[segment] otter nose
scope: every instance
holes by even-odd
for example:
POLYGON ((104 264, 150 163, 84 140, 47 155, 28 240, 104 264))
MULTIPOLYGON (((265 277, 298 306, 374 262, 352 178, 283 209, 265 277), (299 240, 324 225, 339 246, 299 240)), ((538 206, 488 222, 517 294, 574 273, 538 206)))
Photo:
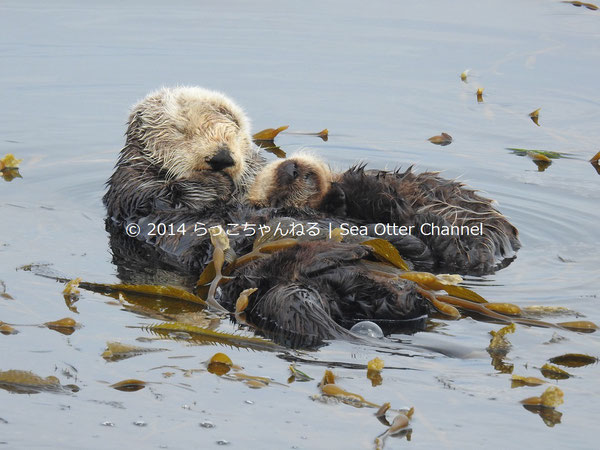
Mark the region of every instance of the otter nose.
POLYGON ((297 178, 299 174, 296 163, 292 161, 287 161, 282 163, 280 167, 280 182, 285 185, 290 184, 297 178))
POLYGON ((230 152, 226 147, 221 147, 218 151, 208 162, 212 169, 216 171, 222 170, 235 164, 230 152))

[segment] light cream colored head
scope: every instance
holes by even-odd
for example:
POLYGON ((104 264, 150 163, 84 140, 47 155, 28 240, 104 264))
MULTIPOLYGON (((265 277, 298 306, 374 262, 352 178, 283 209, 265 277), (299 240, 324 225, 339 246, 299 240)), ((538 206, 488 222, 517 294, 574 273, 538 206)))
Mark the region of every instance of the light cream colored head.
POLYGON ((134 106, 130 115, 127 139, 128 145, 138 145, 143 156, 164 170, 166 178, 175 179, 194 179, 201 175, 201 171, 221 171, 231 177, 236 184, 247 177, 246 163, 255 151, 252 141, 249 122, 241 108, 222 94, 197 87, 162 88, 152 93, 134 106))
POLYGON ((334 176, 329 167, 322 161, 316 157, 308 154, 296 154, 287 159, 275 161, 266 166, 259 172, 250 188, 248 198, 250 203, 259 207, 290 207, 301 208, 305 207, 318 208, 330 188, 334 176))

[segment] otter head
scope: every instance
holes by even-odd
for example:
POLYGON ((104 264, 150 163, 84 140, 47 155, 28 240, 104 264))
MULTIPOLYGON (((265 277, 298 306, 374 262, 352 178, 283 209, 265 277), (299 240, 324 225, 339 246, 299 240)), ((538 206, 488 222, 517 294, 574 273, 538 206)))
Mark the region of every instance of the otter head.
POLYGON ((316 157, 304 154, 299 154, 284 160, 276 161, 268 165, 259 172, 249 192, 248 198, 249 202, 258 207, 289 207, 302 208, 307 207, 318 209, 331 188, 333 179, 333 175, 329 167, 316 157))
POLYGON ((164 88, 149 95, 133 107, 127 132, 127 142, 138 146, 144 157, 161 170, 167 179, 190 180, 202 177, 202 172, 207 171, 219 172, 228 175, 236 185, 241 182, 247 170, 246 161, 254 150, 248 121, 242 109, 222 94, 196 87, 178 87, 176 88, 164 88))

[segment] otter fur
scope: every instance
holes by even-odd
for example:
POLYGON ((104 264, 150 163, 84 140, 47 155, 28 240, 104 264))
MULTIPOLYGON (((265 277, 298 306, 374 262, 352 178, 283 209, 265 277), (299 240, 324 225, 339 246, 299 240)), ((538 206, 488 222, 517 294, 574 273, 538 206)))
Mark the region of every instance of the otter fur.
POLYGON ((290 346, 310 347, 322 344, 324 339, 346 338, 351 340, 356 338, 339 324, 348 326, 362 320, 372 320, 388 326, 392 323, 395 331, 422 328, 424 316, 429 312, 429 303, 418 294, 414 283, 404 280, 384 277, 369 268, 367 261, 376 259, 371 248, 363 245, 319 241, 315 242, 300 242, 295 246, 275 253, 270 257, 256 260, 237 269, 235 279, 223 286, 222 304, 230 309, 234 309, 235 300, 240 291, 250 287, 258 289, 249 299, 250 302, 245 311, 246 320, 251 322, 266 335, 274 337, 290 346))
POLYGON ((488 273, 508 263, 520 246, 517 229, 500 213, 493 206, 493 202, 458 182, 441 178, 437 172, 426 172, 415 175, 411 170, 390 172, 377 170, 365 170, 365 166, 356 166, 343 173, 335 174, 318 158, 308 155, 295 155, 283 161, 277 161, 268 165, 259 173, 250 189, 249 202, 257 206, 267 206, 303 209, 311 208, 336 216, 342 216, 367 224, 393 224, 412 228, 413 234, 430 248, 433 268, 442 268, 463 273, 480 274, 488 273), (434 227, 449 227, 453 225, 467 227, 480 225, 483 232, 479 235, 452 236, 427 233, 434 227))
MULTIPOLYGON (((438 223, 468 222, 475 212, 508 237, 507 246, 517 247, 516 229, 491 207, 491 202, 478 196, 455 182, 442 179, 433 174, 368 171, 358 167, 334 175, 327 166, 308 157, 275 162, 268 167, 252 142, 248 121, 240 108, 221 94, 194 87, 163 88, 149 95, 133 107, 128 123, 126 139, 104 198, 114 260, 124 281, 133 274, 139 278, 141 269, 198 275, 211 259, 212 249, 207 233, 196 233, 196 223, 204 226, 237 224, 238 234, 230 235, 230 246, 239 256, 251 250, 256 236, 238 231, 243 223, 259 226, 291 216, 293 220, 317 221, 324 230, 329 222, 339 227, 340 220, 372 228, 374 222, 408 224, 428 220, 438 223), (183 226, 186 232, 151 235, 147 227, 160 222, 178 231, 183 226), (142 232, 134 238, 127 232, 133 223, 142 232)), ((302 242, 237 268, 230 275, 235 278, 223 288, 220 302, 233 310, 233 302, 243 289, 259 287, 246 314, 260 329, 279 330, 288 336, 310 336, 309 342, 345 336, 340 325, 351 319, 411 320, 426 312, 426 300, 418 294, 411 282, 389 280, 369 270, 364 262, 375 259, 371 250, 354 242, 302 242)), ((421 270, 428 270, 446 264, 463 272, 491 270, 490 255, 495 255, 503 240, 430 239, 425 236, 390 236, 370 233, 390 241, 421 270)))
POLYGON ((252 141, 249 122, 241 108, 222 94, 197 87, 162 88, 150 94, 134 106, 129 117, 125 145, 121 152, 113 174, 107 184, 108 190, 103 199, 109 216, 117 222, 133 220, 159 210, 185 209, 200 211, 233 201, 241 201, 246 195, 248 187, 264 163, 252 141))
POLYGON ((249 190, 248 202, 257 207, 267 207, 318 210, 336 216, 345 216, 345 194, 337 185, 335 181, 337 175, 319 158, 307 153, 298 153, 284 160, 277 160, 264 167, 258 174, 249 190))

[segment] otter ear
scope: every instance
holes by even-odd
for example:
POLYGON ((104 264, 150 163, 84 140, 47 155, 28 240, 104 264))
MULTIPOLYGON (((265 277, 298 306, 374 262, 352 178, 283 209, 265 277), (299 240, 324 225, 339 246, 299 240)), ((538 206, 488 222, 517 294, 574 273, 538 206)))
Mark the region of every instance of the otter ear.
POLYGON ((134 137, 138 135, 141 129, 142 125, 142 112, 138 110, 132 113, 129 118, 128 123, 127 132, 126 130, 126 135, 130 138, 134 137))
POLYGON ((236 125, 238 129, 241 127, 239 119, 234 112, 223 106, 221 106, 217 108, 217 112, 221 114, 227 118, 236 125))

